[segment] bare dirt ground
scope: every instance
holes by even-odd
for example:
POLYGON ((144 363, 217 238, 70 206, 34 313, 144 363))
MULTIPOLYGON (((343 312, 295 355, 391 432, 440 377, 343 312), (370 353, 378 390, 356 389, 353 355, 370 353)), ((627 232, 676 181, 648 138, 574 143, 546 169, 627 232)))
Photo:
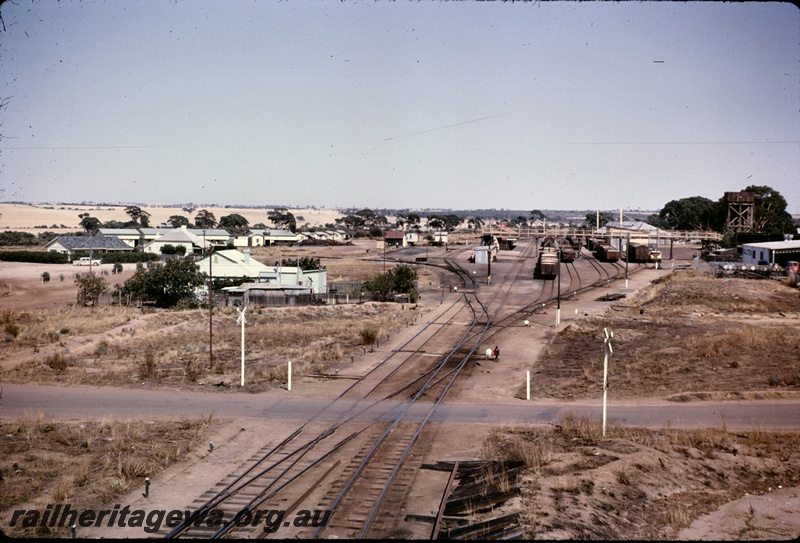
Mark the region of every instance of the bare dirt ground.
MULTIPOLYGON (((719 420, 691 430, 628 428, 611 423, 606 437, 601 435, 598 421, 568 417, 555 425, 469 425, 469 441, 461 431, 444 430, 427 452, 431 461, 489 458, 523 459, 527 466, 520 495, 493 511, 475 514, 494 517, 505 512, 519 512, 526 537, 545 539, 624 539, 755 540, 796 539, 800 533, 800 435, 761 428, 729 429, 719 420)), ((454 402, 517 404, 525 400, 524 371, 533 370, 532 396, 537 403, 596 402, 602 395, 602 328, 614 330, 614 343, 609 390, 615 400, 628 402, 785 401, 796 399, 800 388, 800 359, 797 321, 800 311, 798 292, 774 281, 710 278, 668 268, 631 281, 629 289, 616 282, 609 291, 626 293, 625 299, 613 303, 579 300, 563 304, 564 323, 557 328, 551 324, 553 314, 540 314, 531 328, 511 328, 495 339, 503 346, 501 361, 480 361, 470 385, 457 392, 454 402)), ((251 420, 209 421, 197 442, 238 443, 219 450, 234 456, 223 461, 198 446, 154 477, 154 483, 184 481, 161 498, 161 507, 181 508, 263 445, 251 420), (185 474, 201 472, 208 478, 192 479, 185 474)), ((66 426, 79 433, 78 423, 44 419, 36 423, 1 419, 4 450, 0 485, 10 485, 13 464, 30 465, 42 449, 64 456, 78 438, 66 436, 66 426)), ((61 283, 51 267, 51 284, 40 285, 40 271, 1 263, 0 280, 13 293, 0 299, 0 310, 14 314, 40 307, 55 307, 75 300, 74 286, 61 283), (36 294, 16 297, 14 291, 36 294)), ((0 510, 31 503, 53 503, 60 491, 47 479, 29 484, 30 493, 3 500, 0 510)), ((441 290, 427 288, 415 314, 424 319, 435 315, 441 290)), ((142 503, 142 476, 130 479, 128 493, 114 494, 118 502, 142 503)), ((351 362, 342 357, 350 372, 364 370, 381 353, 363 353, 351 362)), ((90 537, 136 537, 118 530, 85 534, 90 537)), ((385 349, 401 341, 409 328, 394 329, 385 349)), ((137 470, 116 464, 105 484, 113 484, 113 474, 137 470)), ((104 495, 96 492, 81 500, 97 507, 104 495)), ((0 360, 4 375, 21 361, 0 360)), ((269 430, 275 440, 288 430, 285 425, 269 430)), ((201 423, 182 421, 195 436, 201 423)), ((99 449, 100 458, 127 458, 99 449)), ((309 385, 308 394, 334 394, 309 385)), ((436 481, 433 501, 441 497, 442 485, 436 481)), ((432 499, 418 495, 418 509, 432 499)), ((260 393, 281 393, 279 389, 263 388, 260 393)), ((26 530, 24 536, 49 535, 26 530)), ((137 434, 143 442, 152 434, 137 434)))

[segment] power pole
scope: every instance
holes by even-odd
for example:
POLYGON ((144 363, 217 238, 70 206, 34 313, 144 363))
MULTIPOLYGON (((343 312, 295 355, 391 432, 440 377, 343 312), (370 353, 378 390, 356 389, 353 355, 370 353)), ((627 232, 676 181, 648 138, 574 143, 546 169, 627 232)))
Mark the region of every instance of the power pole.
POLYGON ((213 274, 212 270, 213 252, 213 245, 209 250, 209 368, 213 370, 213 318, 212 320, 213 312, 213 274))

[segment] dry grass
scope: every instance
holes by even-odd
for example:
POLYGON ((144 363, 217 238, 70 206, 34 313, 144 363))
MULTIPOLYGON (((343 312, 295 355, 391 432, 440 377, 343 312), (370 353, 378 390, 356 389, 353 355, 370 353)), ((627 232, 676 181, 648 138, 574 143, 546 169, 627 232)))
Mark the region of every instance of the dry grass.
POLYGON ((730 433, 723 428, 651 430, 610 425, 604 438, 599 420, 566 414, 555 425, 497 427, 484 444, 482 460, 524 461, 527 469, 523 486, 521 518, 526 525, 525 539, 582 539, 631 540, 674 539, 680 529, 687 527, 697 517, 747 493, 756 494, 772 488, 795 486, 800 483, 800 436, 795 433, 753 431, 730 433))
MULTIPOLYGON (((4 367, 4 378, 10 382, 123 385, 147 383, 152 386, 193 385, 238 382, 241 356, 241 327, 237 325, 235 308, 215 309, 213 320, 213 368, 208 353, 208 313, 203 310, 151 312, 143 316, 129 309, 112 307, 99 310, 75 307, 54 312, 64 320, 48 317, 48 311, 4 312, 3 317, 9 322, 17 323, 21 330, 18 338, 0 344, 0 362, 4 367), (64 331, 64 322, 69 323, 69 331, 64 331)), ((383 303, 366 303, 359 305, 317 306, 290 308, 250 308, 246 331, 246 382, 250 387, 269 386, 284 381, 286 362, 292 361, 294 374, 320 373, 349 362, 351 358, 363 354, 364 346, 384 341, 413 318, 413 306, 383 303)))
POLYGON ((566 325, 550 342, 537 363, 538 371, 531 393, 537 397, 580 398, 598 397, 602 392, 603 365, 602 344, 604 327, 614 331, 613 354, 609 363, 609 383, 616 398, 651 396, 687 400, 709 393, 719 399, 731 398, 739 399, 753 391, 786 397, 800 395, 800 367, 797 363, 800 343, 800 330, 793 315, 800 312, 800 299, 796 291, 777 281, 737 279, 715 279, 688 272, 668 275, 602 318, 588 318, 566 325))
MULTIPOLYGON (((177 421, 134 421, 100 420, 77 422, 57 422, 41 414, 30 414, 13 421, 0 422, 0 432, 3 436, 3 454, 0 460, 0 517, 8 519, 14 509, 44 508, 47 504, 70 503, 73 508, 88 508, 113 501, 170 465, 183 459, 198 443, 203 442, 206 432, 218 423, 209 415, 177 421)), ((69 533, 68 528, 36 529, 3 526, 6 535, 18 537, 66 537, 69 533)))
MULTIPOLYGON (((125 205, 98 205, 90 206, 55 204, 32 205, 10 204, 0 204, 0 228, 7 229, 31 231, 35 233, 46 230, 61 233, 80 230, 78 214, 89 213, 103 222, 111 220, 127 221, 131 218, 125 213, 125 205), (65 224, 66 229, 55 228, 51 226, 65 224), (34 228, 39 225, 47 225, 48 228, 34 228)), ((328 223, 332 224, 343 215, 335 210, 303 208, 288 209, 297 217, 302 216, 305 220, 298 220, 298 226, 307 223, 311 226, 323 226, 328 223)), ((267 214, 270 209, 219 207, 203 207, 218 219, 229 214, 239 214, 246 218, 251 225, 259 223, 269 224, 267 214)), ((156 225, 166 221, 173 215, 184 215, 192 221, 200 208, 188 214, 179 207, 163 207, 145 206, 141 208, 151 214, 150 223, 156 225)))

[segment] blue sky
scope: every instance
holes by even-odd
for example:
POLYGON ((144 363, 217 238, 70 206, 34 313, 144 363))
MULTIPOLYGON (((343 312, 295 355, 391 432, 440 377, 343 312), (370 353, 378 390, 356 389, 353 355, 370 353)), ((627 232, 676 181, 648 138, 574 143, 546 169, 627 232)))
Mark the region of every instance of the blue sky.
POLYGON ((0 34, 0 98, 9 98, 6 110, 0 114, 0 201, 186 203, 390 208, 625 209, 658 210, 671 200, 699 195, 714 200, 750 185, 769 185, 787 198, 790 213, 800 213, 800 10, 788 3, 663 2, 253 1, 17 1, 1 6, 5 29, 0 34))

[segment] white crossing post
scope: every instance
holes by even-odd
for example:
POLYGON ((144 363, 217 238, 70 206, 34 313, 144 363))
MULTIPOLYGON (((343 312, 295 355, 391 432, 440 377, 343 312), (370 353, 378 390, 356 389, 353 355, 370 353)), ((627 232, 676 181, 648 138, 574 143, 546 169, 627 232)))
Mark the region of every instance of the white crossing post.
POLYGON ((287 386, 287 390, 291 391, 291 361, 288 361, 288 371, 287 369, 288 375, 287 386))
POLYGON ((237 324, 241 323, 241 386, 243 387, 245 383, 245 326, 246 322, 245 315, 246 307, 243 307, 241 310, 237 308, 237 312, 238 316, 237 320, 237 324))
POLYGON ((527 390, 526 394, 526 398, 529 402, 530 398, 530 370, 526 370, 526 386, 527 390))
POLYGON ((613 335, 613 331, 609 332, 607 328, 604 328, 604 364, 603 387, 603 401, 602 424, 602 434, 605 438, 606 428, 607 394, 608 384, 608 359, 613 353, 611 342, 613 335))

